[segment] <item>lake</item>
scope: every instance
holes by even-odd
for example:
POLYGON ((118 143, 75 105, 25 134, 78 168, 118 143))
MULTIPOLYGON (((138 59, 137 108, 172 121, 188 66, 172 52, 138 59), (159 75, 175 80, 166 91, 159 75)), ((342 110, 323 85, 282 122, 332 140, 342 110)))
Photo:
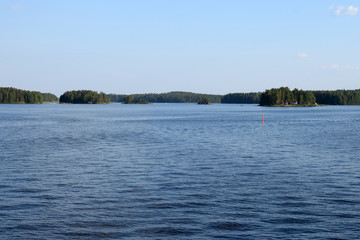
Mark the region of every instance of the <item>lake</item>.
POLYGON ((360 239, 360 106, 333 106, 310 108, 274 108, 251 105, 227 105, 165 104, 131 105, 116 104, 100 105, 73 105, 45 104, 41 105, 0 105, 0 239, 281 239, 360 239))

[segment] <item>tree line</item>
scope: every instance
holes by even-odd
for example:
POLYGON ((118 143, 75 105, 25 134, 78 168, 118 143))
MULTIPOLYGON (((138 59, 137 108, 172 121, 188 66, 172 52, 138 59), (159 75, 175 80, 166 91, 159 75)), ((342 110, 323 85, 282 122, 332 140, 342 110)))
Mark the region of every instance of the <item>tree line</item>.
POLYGON ((234 104, 238 103, 240 104, 242 103, 247 104, 245 103, 252 104, 256 104, 260 102, 261 92, 252 92, 248 93, 231 93, 224 95, 221 99, 221 103, 229 103, 234 104))
POLYGON ((144 99, 141 98, 140 100, 136 99, 133 99, 135 98, 131 95, 124 97, 123 102, 125 104, 148 104, 148 101, 144 99))
POLYGON ((302 105, 311 106, 316 104, 316 99, 314 93, 311 91, 307 91, 295 89, 291 91, 288 87, 283 87, 279 88, 275 88, 268 90, 267 90, 261 94, 261 98, 259 104, 262 106, 276 106, 297 105, 302 105))
POLYGON ((28 91, 14 88, 4 87, 0 87, 0 103, 9 104, 19 103, 34 104, 39 104, 43 103, 43 97, 41 93, 36 91, 28 91))
POLYGON ((261 98, 259 102, 261 106, 286 105, 312 105, 316 104, 329 105, 360 105, 360 89, 352 90, 317 90, 307 91, 295 89, 291 91, 286 86, 281 88, 275 89, 275 88, 268 90, 261 94, 261 98))
MULTIPOLYGON (((141 94, 133 94, 131 95, 135 101, 139 101, 142 99, 145 101, 155 103, 196 103, 200 100, 198 99, 207 98, 210 102, 215 103, 221 103, 221 101, 222 95, 203 94, 188 92, 176 91, 172 91, 174 92, 163 93, 155 94, 157 93, 141 94)), ((111 102, 123 102, 124 98, 128 97, 130 95, 127 95, 107 94, 111 102)))
POLYGON ((68 91, 61 95, 59 99, 60 103, 65 103, 86 104, 104 104, 109 103, 109 99, 107 95, 103 92, 99 93, 95 91, 87 90, 80 90, 74 91, 76 90, 72 91, 68 91))
POLYGON ((58 102, 59 100, 57 96, 51 93, 41 93, 43 97, 43 101, 46 102, 58 102))
POLYGON ((314 94, 316 98, 316 102, 319 104, 332 105, 360 105, 360 89, 356 89, 358 90, 345 90, 325 91, 313 91, 314 94))
MULTIPOLYGON (((314 104, 335 105, 360 105, 360 89, 352 90, 337 90, 333 91, 325 90, 307 91, 295 89, 291 91, 286 87, 268 89, 264 93, 259 92, 241 93, 231 93, 224 95, 203 94, 188 92, 177 91, 165 93, 133 94, 134 95, 111 94, 99 93, 89 90, 67 91, 60 98, 60 103, 106 103, 113 102, 136 103, 146 103, 150 102, 157 103, 197 103, 205 99, 209 102, 214 103, 234 103, 243 104, 250 103, 270 106, 277 105, 310 105, 314 104)), ((31 103, 58 102, 59 98, 53 94, 49 93, 41 93, 37 91, 30 91, 7 87, 0 87, 0 103, 31 103)))
POLYGON ((202 97, 204 98, 200 98, 198 101, 198 104, 205 105, 206 105, 210 104, 210 102, 208 98, 206 97, 202 97))

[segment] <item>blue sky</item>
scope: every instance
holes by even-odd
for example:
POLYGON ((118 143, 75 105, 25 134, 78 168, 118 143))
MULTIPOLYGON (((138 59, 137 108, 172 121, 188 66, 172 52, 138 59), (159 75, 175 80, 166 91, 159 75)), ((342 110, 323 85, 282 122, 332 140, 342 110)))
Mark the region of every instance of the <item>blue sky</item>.
POLYGON ((347 1, 303 0, 255 0, 251 1, 239 0, 128 0, 105 0, 101 1, 83 0, 72 1, 60 0, 47 1, 43 0, 10 1, 1 0, 0 8, 0 86, 55 93, 59 95, 68 90, 88 89, 110 93, 156 93, 172 91, 188 91, 204 93, 224 94, 234 92, 263 91, 270 88, 284 86, 302 89, 360 89, 360 0, 347 1))

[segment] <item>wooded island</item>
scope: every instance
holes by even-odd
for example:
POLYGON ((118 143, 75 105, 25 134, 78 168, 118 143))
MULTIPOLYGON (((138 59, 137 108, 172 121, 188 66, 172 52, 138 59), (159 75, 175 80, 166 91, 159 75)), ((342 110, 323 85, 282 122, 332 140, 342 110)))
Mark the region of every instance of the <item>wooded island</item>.
POLYGON ((273 88, 274 89, 267 90, 263 93, 262 93, 260 101, 260 106, 315 106, 316 104, 316 99, 314 95, 311 91, 306 91, 295 89, 291 91, 288 87, 282 87, 277 89, 273 88))
POLYGON ((102 93, 97 93, 96 91, 86 90, 80 90, 76 91, 68 91, 61 95, 59 101, 61 103, 65 103, 86 104, 104 104, 109 103, 109 99, 105 93, 101 92, 102 93))
POLYGON ((231 93, 224 95, 203 94, 188 92, 183 92, 179 91, 164 93, 135 94, 129 95, 99 93, 95 91, 87 90, 68 91, 61 95, 60 100, 54 94, 48 93, 41 93, 37 91, 29 91, 8 87, 0 87, 0 103, 9 104, 17 104, 21 103, 40 104, 44 102, 53 102, 83 104, 99 104, 113 102, 117 102, 127 104, 166 103, 201 103, 204 98, 210 103, 243 104, 258 104, 262 106, 315 106, 316 104, 325 105, 360 105, 360 89, 354 90, 337 90, 333 91, 325 90, 309 91, 294 89, 292 91, 287 87, 275 88, 267 90, 263 93, 259 92, 241 93, 231 93))

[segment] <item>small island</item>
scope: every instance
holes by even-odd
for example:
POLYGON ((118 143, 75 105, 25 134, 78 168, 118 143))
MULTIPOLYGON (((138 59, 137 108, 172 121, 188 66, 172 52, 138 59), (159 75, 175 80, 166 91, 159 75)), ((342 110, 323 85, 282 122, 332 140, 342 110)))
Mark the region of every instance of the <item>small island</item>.
POLYGON ((210 103, 210 102, 207 97, 203 97, 198 100, 198 104, 205 105, 209 105, 210 103))
POLYGON ((266 91, 262 93, 259 105, 262 106, 288 107, 312 107, 317 106, 315 95, 312 91, 307 91, 295 89, 291 91, 288 87, 282 87, 277 89, 275 88, 266 91))
POLYGON ((77 104, 105 104, 109 103, 109 99, 105 93, 101 92, 102 93, 97 93, 96 91, 86 90, 79 90, 77 91, 68 91, 61 95, 59 101, 60 103, 77 104))

